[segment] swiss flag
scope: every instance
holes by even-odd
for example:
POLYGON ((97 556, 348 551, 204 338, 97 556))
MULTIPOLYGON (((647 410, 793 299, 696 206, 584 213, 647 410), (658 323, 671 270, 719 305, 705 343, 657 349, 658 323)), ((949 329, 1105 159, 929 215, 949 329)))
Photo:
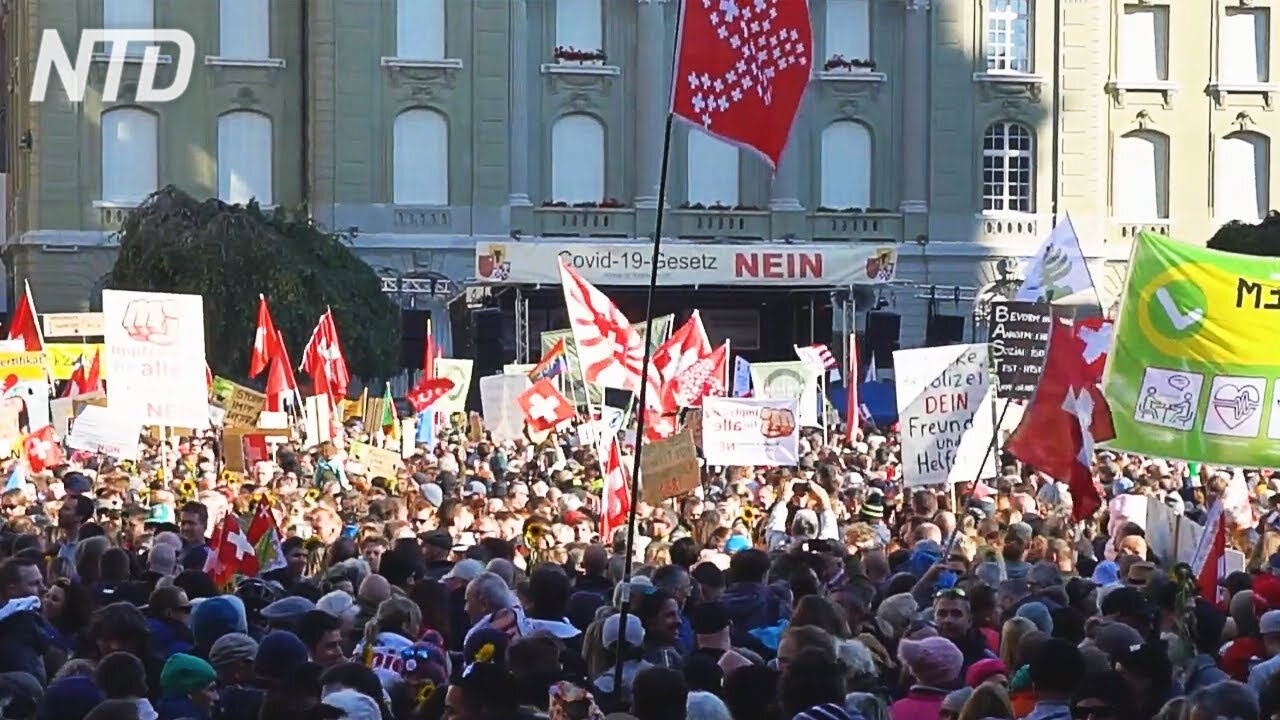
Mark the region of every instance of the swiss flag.
POLYGON ((551 430, 564 421, 573 419, 576 415, 575 407, 548 380, 542 379, 516 398, 517 403, 524 413, 528 427, 535 432, 541 432, 551 430))
POLYGON ((455 384, 452 379, 441 377, 434 378, 424 376, 419 384, 406 395, 406 399, 411 405, 416 413, 420 413, 426 410, 433 404, 453 390, 455 384))
POLYGON ((758 152, 773 168, 777 166, 810 78, 813 53, 812 31, 807 0, 686 0, 682 5, 672 101, 672 113, 720 139, 758 152))
POLYGON ((33 472, 39 473, 45 470, 66 463, 66 458, 64 452, 55 438, 55 432, 52 425, 48 425, 31 433, 23 441, 23 451, 26 456, 28 465, 33 472))
POLYGON ((277 332, 266 301, 264 296, 260 295, 257 319, 257 324, 251 356, 249 373, 250 377, 256 377, 267 368, 274 354, 277 332))
POLYGON ((311 376, 317 394, 327 394, 336 399, 345 397, 351 379, 345 358, 340 345, 335 323, 330 309, 325 312, 319 320, 303 352, 301 368, 311 376))
POLYGON ((251 577, 259 574, 259 564, 256 550, 243 531, 237 518, 232 514, 228 513, 214 531, 204 569, 218 587, 225 587, 233 581, 236 575, 251 577))
POLYGON ((280 412, 284 409, 283 400, 286 394, 297 392, 297 382, 291 364, 282 334, 277 331, 274 340, 271 344, 270 366, 265 391, 267 398, 267 410, 280 412))
POLYGON ((1201 597, 1213 604, 1219 600, 1219 581, 1222 575, 1222 567, 1226 546, 1226 521, 1221 500, 1217 500, 1210 508, 1205 519, 1205 527, 1197 543, 1191 564, 1191 569, 1196 578, 1201 597))
POLYGON ((40 351, 44 349, 43 337, 29 284, 24 282, 24 293, 20 299, 12 317, 8 332, 7 339, 12 340, 23 340, 25 350, 29 352, 40 351))
POLYGON ((1091 472, 1095 442, 1115 438, 1110 410, 1100 390, 1101 370, 1108 348, 1100 343, 1099 333, 1107 333, 1100 324, 1082 322, 1073 324, 1055 318, 1052 325, 1041 380, 1019 426, 1006 445, 1006 449, 1011 455, 1060 481, 1067 481, 1073 501, 1073 517, 1078 520, 1091 515, 1101 506, 1101 498, 1091 472))
POLYGON ((599 525, 601 542, 607 544, 611 542, 613 533, 619 528, 626 526, 631 506, 631 495, 628 474, 623 465, 620 451, 616 437, 609 437, 607 450, 604 454, 603 473, 602 508, 599 525))

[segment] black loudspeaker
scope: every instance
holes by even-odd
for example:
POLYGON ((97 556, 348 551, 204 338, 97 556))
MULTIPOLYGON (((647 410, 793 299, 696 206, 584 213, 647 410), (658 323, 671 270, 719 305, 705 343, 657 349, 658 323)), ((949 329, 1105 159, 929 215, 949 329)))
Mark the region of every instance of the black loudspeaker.
POLYGON ((878 368, 889 368, 893 366, 892 353, 899 348, 899 343, 901 328, 901 316, 895 312, 873 311, 867 314, 866 327, 864 335, 864 346, 874 359, 878 368))
POLYGON ((401 331, 401 367, 407 369, 422 369, 428 321, 430 317, 430 311, 405 309, 401 311, 402 326, 401 331))
POLYGON ((965 316, 957 315, 931 314, 928 318, 926 329, 926 347, 936 347, 963 343, 966 320, 965 316))
POLYGON ((474 329, 474 355, 475 367, 473 377, 482 377, 501 372, 506 361, 505 336, 505 316, 500 308, 486 308, 474 311, 472 317, 474 329))

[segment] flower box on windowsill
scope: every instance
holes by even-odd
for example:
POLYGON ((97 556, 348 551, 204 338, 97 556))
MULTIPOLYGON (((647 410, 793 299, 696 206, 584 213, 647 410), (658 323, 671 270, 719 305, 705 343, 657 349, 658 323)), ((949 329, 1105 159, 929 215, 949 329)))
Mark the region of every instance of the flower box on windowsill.
POLYGON ((820 70, 816 76, 819 80, 830 82, 869 83, 884 83, 887 79, 887 74, 862 67, 861 69, 852 69, 820 70))

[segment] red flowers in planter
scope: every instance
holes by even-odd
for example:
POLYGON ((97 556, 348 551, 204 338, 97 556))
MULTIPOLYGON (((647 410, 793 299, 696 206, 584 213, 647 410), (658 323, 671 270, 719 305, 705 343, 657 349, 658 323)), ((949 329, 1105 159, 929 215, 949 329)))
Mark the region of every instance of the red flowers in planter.
POLYGON ((876 67, 876 63, 870 59, 852 59, 846 58, 839 54, 835 54, 826 60, 823 66, 824 71, 829 71, 839 69, 852 70, 856 68, 865 69, 874 71, 876 67))
POLYGON ((553 57, 558 61, 575 62, 599 62, 603 63, 607 58, 606 54, 602 49, 588 50, 584 50, 569 46, 556 46, 553 53, 553 57))

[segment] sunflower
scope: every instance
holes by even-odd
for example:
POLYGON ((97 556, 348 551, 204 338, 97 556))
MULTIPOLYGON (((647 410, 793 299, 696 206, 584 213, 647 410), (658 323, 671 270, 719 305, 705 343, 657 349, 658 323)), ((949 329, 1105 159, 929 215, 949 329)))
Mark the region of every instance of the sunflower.
POLYGON ((314 488, 308 488, 304 495, 304 500, 311 503, 316 503, 320 497, 320 493, 318 489, 314 488))
POLYGON ((178 495, 184 499, 190 499, 195 497, 198 491, 198 487, 195 481, 190 479, 186 479, 179 483, 178 490, 178 495))
POLYGON ((493 660, 496 650, 496 649, 493 643, 484 643, 476 652, 474 658, 474 663, 487 663, 493 660))
POLYGON ((418 690, 415 696, 415 705, 420 707, 430 702, 435 694, 437 687, 433 681, 427 680, 418 690))

